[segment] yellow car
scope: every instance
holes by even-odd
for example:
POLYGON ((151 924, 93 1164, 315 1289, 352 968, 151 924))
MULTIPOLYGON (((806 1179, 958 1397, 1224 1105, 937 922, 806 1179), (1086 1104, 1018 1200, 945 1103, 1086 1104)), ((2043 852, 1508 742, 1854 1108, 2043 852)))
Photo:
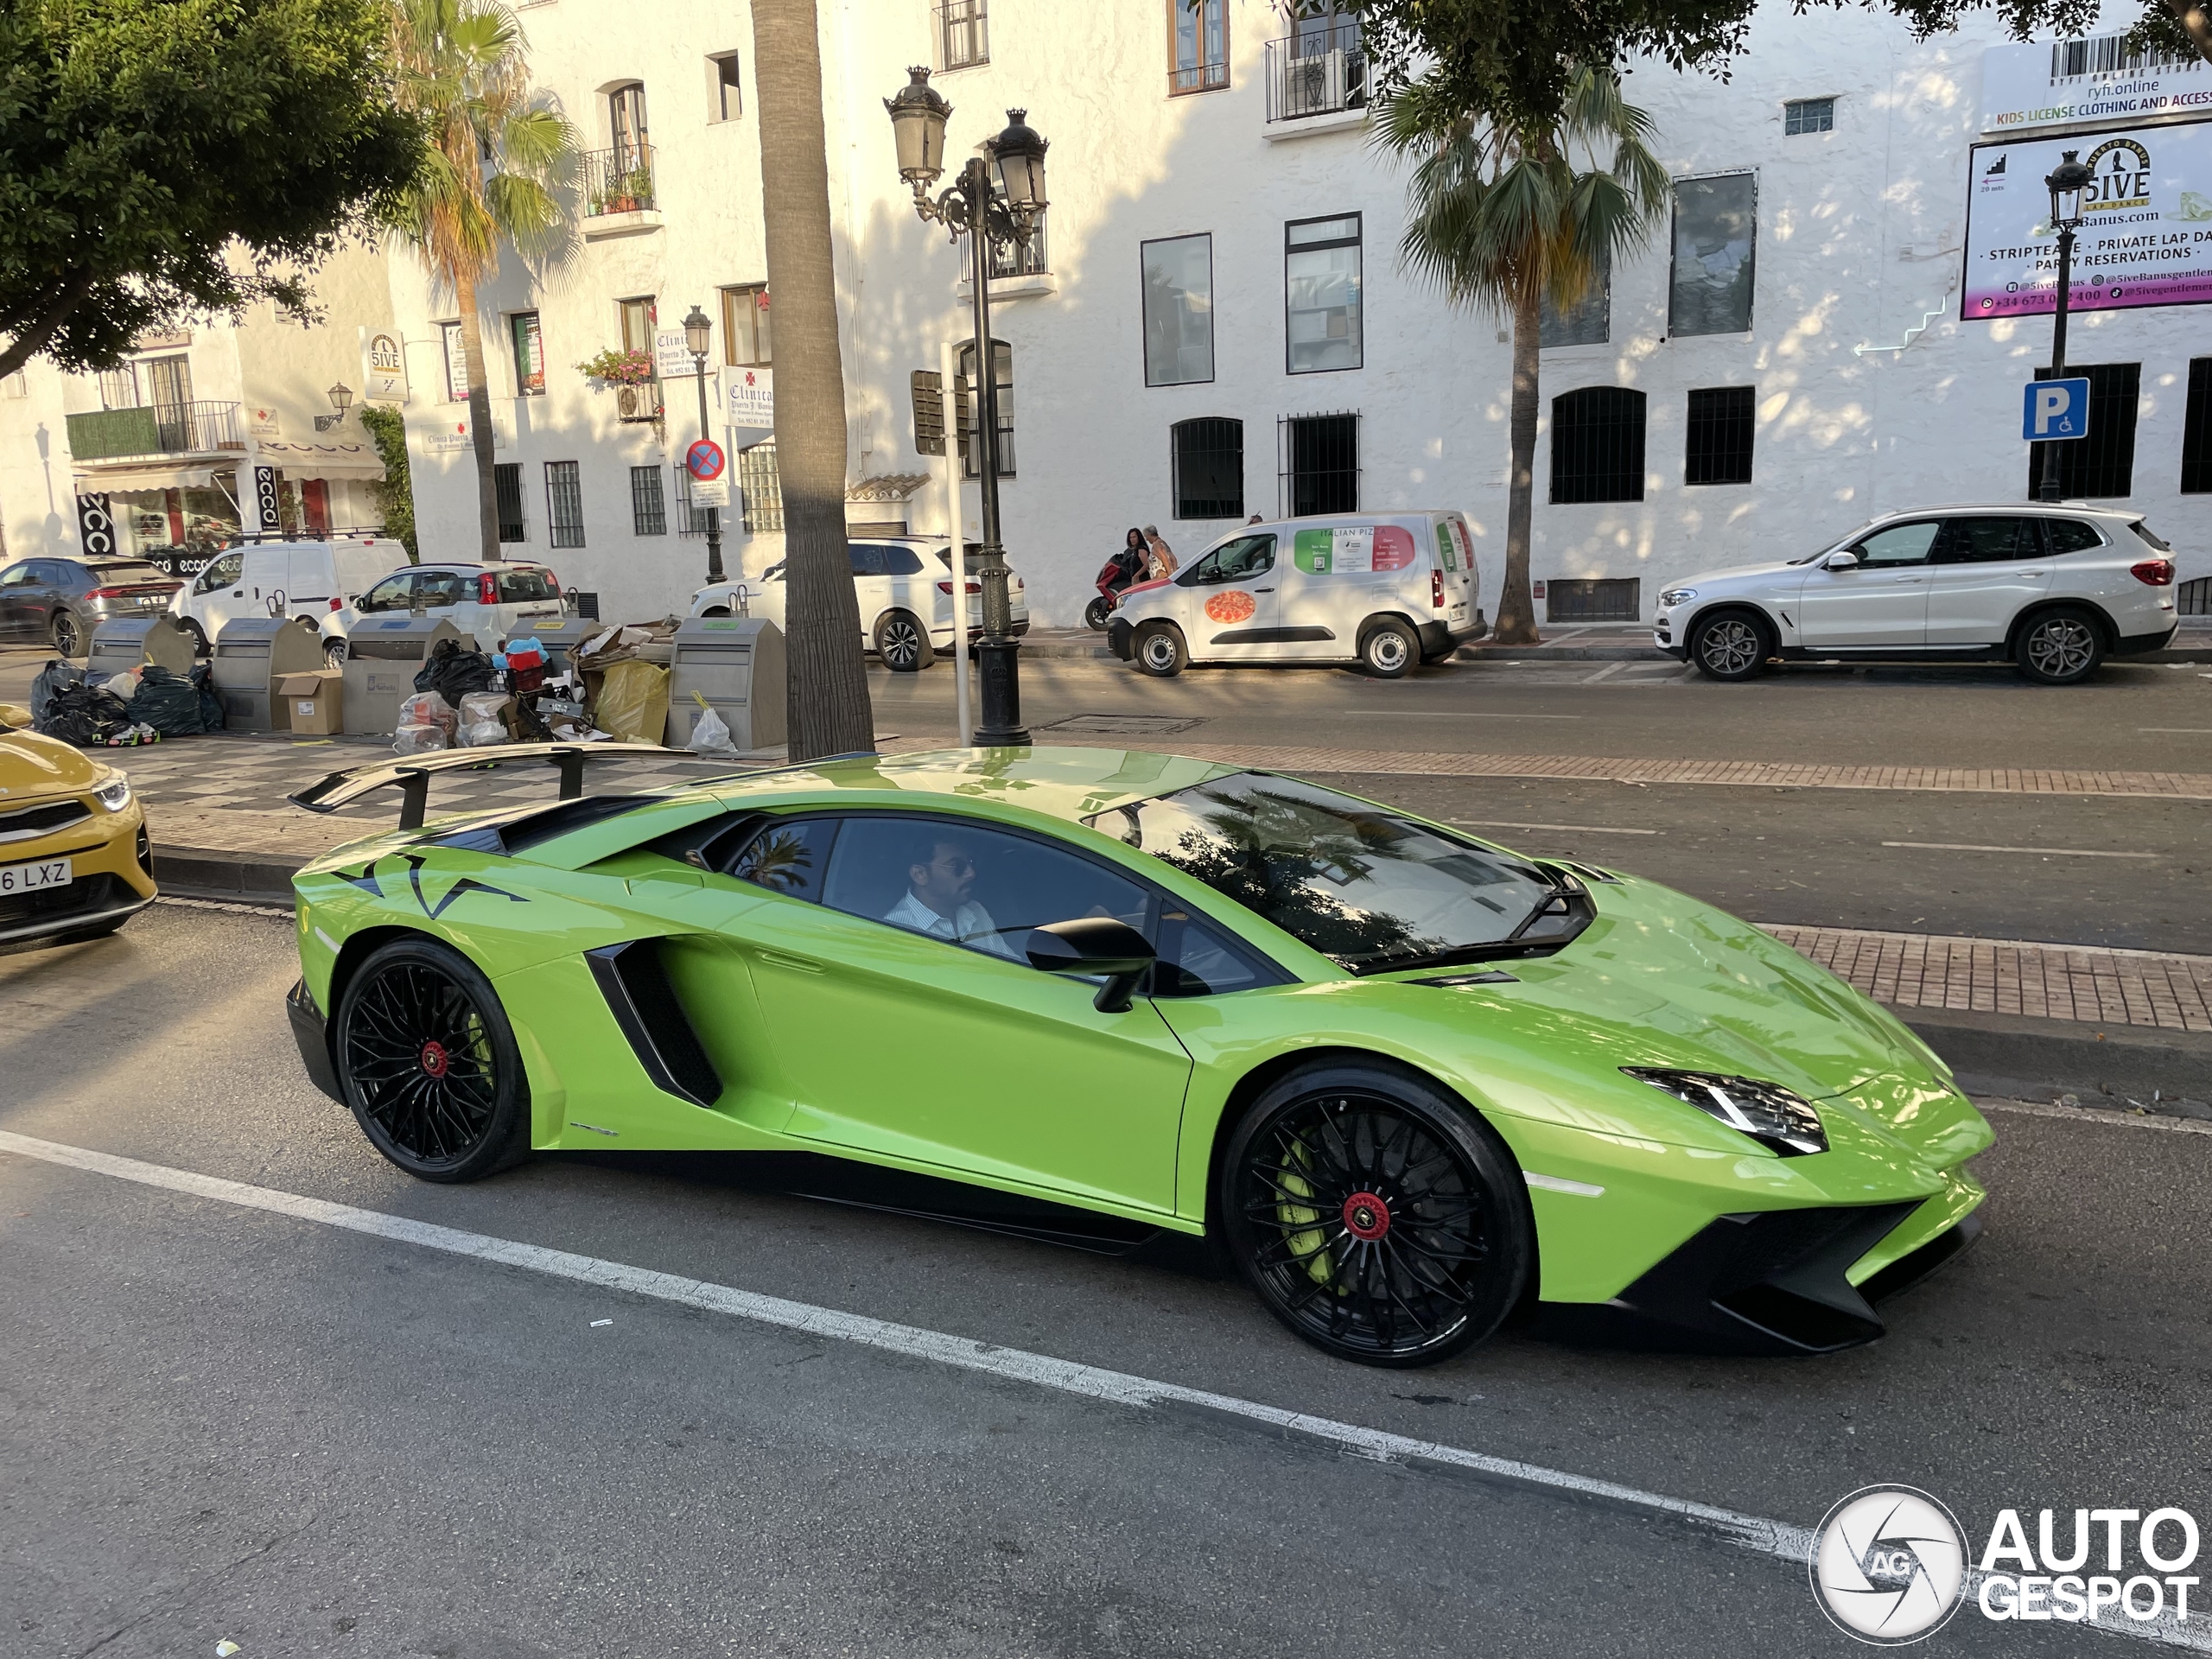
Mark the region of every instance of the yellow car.
POLYGON ((0 731, 0 950, 31 943, 74 942, 111 933, 156 896, 143 813, 123 773, 57 740, 27 731, 0 731))

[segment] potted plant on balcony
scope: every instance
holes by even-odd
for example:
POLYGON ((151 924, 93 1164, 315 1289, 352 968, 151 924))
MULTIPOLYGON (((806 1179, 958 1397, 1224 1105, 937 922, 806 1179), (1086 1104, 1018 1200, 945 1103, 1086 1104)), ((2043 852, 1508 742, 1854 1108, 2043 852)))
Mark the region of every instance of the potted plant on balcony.
POLYGON ((652 355, 645 351, 607 348, 577 365, 578 369, 594 382, 617 388, 619 417, 626 421, 656 421, 662 413, 652 355))
POLYGON ((641 167, 627 174, 621 181, 621 188, 625 200, 629 203, 629 211, 648 207, 653 200, 653 182, 651 170, 641 167))

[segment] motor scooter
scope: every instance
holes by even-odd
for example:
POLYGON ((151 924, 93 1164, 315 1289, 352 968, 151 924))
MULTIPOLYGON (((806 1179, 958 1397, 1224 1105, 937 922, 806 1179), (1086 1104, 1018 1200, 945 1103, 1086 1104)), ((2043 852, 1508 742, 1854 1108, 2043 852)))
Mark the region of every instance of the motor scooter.
POLYGON ((1122 594, 1141 581, 1145 567, 1140 564, 1133 570, 1125 558, 1119 554, 1107 562, 1098 573, 1096 582, 1099 596, 1087 603, 1083 616, 1087 626, 1094 631, 1103 632, 1122 594))

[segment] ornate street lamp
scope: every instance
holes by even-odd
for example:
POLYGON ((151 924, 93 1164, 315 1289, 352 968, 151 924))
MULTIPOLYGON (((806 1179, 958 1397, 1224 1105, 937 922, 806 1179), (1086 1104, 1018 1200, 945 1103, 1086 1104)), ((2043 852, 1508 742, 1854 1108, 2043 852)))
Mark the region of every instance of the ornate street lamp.
POLYGON ((317 432, 327 431, 343 423, 354 394, 351 388, 341 383, 332 385, 327 394, 335 411, 332 416, 314 417, 317 432))
MULTIPOLYGON (((683 321, 687 350, 693 358, 696 379, 701 439, 710 439, 709 409, 705 382, 706 363, 711 343, 711 321, 696 303, 683 321)), ((708 580, 710 584, 721 582, 726 578, 721 558, 718 507, 710 505, 707 507, 708 580)))
POLYGON ((995 359, 989 323, 988 277, 995 251, 1008 245, 1026 247, 1046 207, 1045 157, 1048 142, 1026 124, 1026 111, 1009 110, 1009 125, 985 146, 988 156, 971 156, 951 185, 932 201, 928 193, 943 174, 945 129, 952 108, 929 84, 930 70, 913 67, 908 86, 884 102, 893 124, 900 177, 912 187, 918 216, 969 236, 974 290, 974 356, 978 383, 976 448, 983 546, 977 574, 982 591, 983 634, 976 647, 981 692, 981 721, 972 738, 981 747, 1024 746, 1031 741, 1020 721, 1017 640, 1012 636, 1008 569, 1002 544, 998 486, 999 454, 995 359))
MULTIPOLYGON (((2083 195, 2094 181, 2090 169, 2077 160, 2078 151, 2064 150, 2061 162, 2045 179, 2050 202, 2050 224, 2058 234, 2059 257, 2050 378, 2065 378, 2067 333, 2070 302, 2071 262, 2075 237, 2082 221, 2083 195)), ((2038 493, 2044 503, 2061 499, 2060 451, 2057 442, 2045 439, 2038 493)))

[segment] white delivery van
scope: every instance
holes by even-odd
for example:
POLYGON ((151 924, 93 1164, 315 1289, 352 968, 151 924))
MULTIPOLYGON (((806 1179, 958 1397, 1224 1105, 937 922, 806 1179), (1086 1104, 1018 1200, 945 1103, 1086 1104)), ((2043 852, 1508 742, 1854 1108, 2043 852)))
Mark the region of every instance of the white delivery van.
POLYGON ((1484 631, 1470 530, 1459 512, 1440 511, 1313 516, 1244 526, 1217 540, 1170 578, 1127 589, 1108 625, 1109 643, 1117 656, 1148 674, 1170 677, 1190 663, 1357 664, 1378 677, 1398 678, 1417 662, 1436 662, 1484 631))
POLYGON ((407 557, 399 541, 378 536, 329 539, 247 543, 222 551, 173 596, 169 608, 205 653, 226 624, 236 619, 288 615, 305 618, 318 626, 334 660, 342 655, 344 637, 353 602, 407 557))

